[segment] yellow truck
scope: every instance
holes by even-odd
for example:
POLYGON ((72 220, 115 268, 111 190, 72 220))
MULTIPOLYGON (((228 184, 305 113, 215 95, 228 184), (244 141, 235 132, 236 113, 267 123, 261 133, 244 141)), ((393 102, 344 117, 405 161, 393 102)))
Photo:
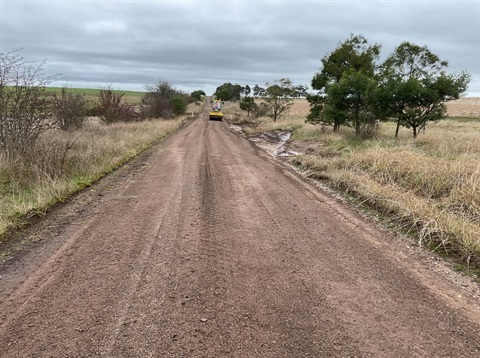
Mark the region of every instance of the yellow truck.
POLYGON ((212 100, 211 101, 212 109, 209 113, 209 119, 212 120, 218 120, 222 121, 224 115, 221 109, 222 105, 222 101, 214 99, 212 100))

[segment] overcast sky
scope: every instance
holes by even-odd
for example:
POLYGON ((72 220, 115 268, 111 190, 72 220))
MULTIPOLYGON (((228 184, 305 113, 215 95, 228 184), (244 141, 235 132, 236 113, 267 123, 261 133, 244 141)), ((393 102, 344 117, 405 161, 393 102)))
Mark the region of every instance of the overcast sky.
MULTIPOLYGON (((20 54, 28 60, 47 60, 43 68, 48 75, 61 73, 72 87, 101 88, 109 84, 115 89, 144 90, 146 85, 167 81, 177 88, 189 92, 202 88, 208 94, 214 93, 216 87, 226 82, 263 86, 267 82, 286 77, 290 78, 294 84, 310 84, 313 75, 320 70, 322 57, 331 52, 352 33, 364 35, 370 43, 382 44, 382 58, 386 58, 403 40, 426 46, 443 60, 449 61, 448 72, 455 73, 465 70, 473 76, 468 92, 469 96, 480 96, 480 0, 449 0, 415 1, 399 0, 367 1, 363 0, 337 1, 312 0, 308 1, 230 1, 94 0, 48 0, 0 0, 0 52, 4 53, 21 49, 20 54)), ((62 87, 64 81, 53 84, 62 87)))

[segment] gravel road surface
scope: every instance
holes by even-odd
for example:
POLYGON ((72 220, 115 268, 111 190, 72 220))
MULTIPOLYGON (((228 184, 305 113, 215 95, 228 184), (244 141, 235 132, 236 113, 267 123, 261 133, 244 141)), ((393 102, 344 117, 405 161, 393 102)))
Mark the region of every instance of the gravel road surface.
POLYGON ((477 287, 449 273, 427 253, 408 247, 406 241, 384 231, 339 200, 317 188, 228 128, 225 122, 209 121, 204 114, 162 143, 53 212, 26 233, 32 243, 14 259, 0 265, 0 357, 301 357, 480 357, 480 312, 477 287))

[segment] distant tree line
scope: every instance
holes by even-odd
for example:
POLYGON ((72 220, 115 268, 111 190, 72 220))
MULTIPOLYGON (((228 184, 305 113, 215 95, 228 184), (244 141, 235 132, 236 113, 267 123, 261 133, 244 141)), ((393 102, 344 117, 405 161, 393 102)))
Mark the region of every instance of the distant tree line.
MULTIPOLYGON (((265 96, 266 92, 266 88, 261 87, 257 84, 255 84, 252 89, 248 84, 244 86, 237 84, 232 84, 229 82, 221 85, 217 87, 213 95, 218 99, 225 101, 231 101, 235 102, 240 100, 244 97, 248 97, 251 95, 255 98, 260 98, 265 96)), ((305 97, 307 95, 308 87, 305 85, 295 85, 290 84, 288 89, 290 97, 295 98, 305 97)), ((270 86, 267 82, 266 87, 270 86)))
POLYGON ((304 85, 293 85, 289 78, 283 78, 279 80, 275 80, 273 84, 266 83, 265 88, 255 84, 252 89, 248 84, 244 86, 237 84, 225 83, 217 87, 213 95, 218 99, 225 101, 238 101, 241 109, 247 111, 247 117, 250 117, 250 113, 254 113, 256 117, 269 116, 275 121, 286 113, 292 104, 294 98, 305 97, 307 94, 308 87, 304 85), (254 99, 263 99, 258 105, 254 99))

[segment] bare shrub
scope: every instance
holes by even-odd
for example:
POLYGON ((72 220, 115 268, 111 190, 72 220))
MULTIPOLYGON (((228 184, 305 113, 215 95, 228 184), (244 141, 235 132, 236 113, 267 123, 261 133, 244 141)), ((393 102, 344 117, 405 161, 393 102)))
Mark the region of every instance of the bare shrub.
POLYGON ((160 117, 168 119, 176 115, 180 115, 185 113, 190 97, 184 93, 174 88, 166 81, 161 81, 154 85, 150 85, 146 87, 147 92, 142 100, 141 114, 142 118, 156 118, 160 117))
POLYGON ((52 126, 50 118, 52 114, 52 94, 45 90, 45 86, 56 80, 58 76, 45 77, 42 70, 43 63, 28 63, 22 57, 12 53, 0 54, 0 149, 7 158, 13 158, 31 151, 40 134, 52 126))
POLYGON ((108 87, 100 91, 97 107, 97 110, 101 121, 107 124, 111 124, 117 122, 126 122, 133 121, 137 119, 137 114, 133 105, 127 103, 123 100, 124 94, 115 93, 108 87))
POLYGON ((67 88, 62 88, 60 96, 55 96, 53 112, 56 126, 63 130, 72 130, 80 128, 83 126, 86 119, 87 111, 87 100, 83 94, 68 93, 67 88))
POLYGON ((254 110, 253 109, 253 114, 255 118, 266 117, 269 112, 269 106, 264 102, 261 103, 260 102, 254 110))

